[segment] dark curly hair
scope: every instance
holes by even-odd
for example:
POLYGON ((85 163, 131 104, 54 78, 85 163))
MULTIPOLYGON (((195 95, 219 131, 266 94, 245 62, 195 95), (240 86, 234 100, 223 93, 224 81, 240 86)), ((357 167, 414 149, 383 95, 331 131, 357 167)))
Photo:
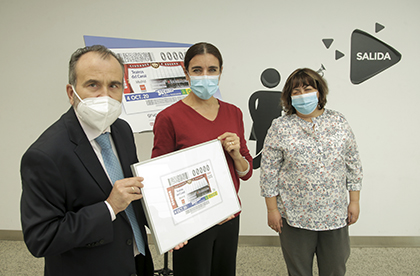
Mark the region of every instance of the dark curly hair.
POLYGON ((299 68, 294 71, 288 78, 284 86, 282 93, 281 100, 281 104, 283 108, 287 115, 291 115, 296 113, 296 109, 292 105, 291 95, 294 88, 302 86, 311 86, 319 91, 319 95, 318 108, 322 109, 326 106, 327 100, 328 88, 326 80, 313 70, 308 68, 299 68))

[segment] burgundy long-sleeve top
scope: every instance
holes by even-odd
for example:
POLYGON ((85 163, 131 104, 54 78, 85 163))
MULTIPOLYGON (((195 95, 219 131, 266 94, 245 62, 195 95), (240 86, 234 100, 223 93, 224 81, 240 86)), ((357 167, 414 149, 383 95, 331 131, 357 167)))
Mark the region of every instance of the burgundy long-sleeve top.
POLYGON ((240 150, 241 155, 248 161, 250 168, 246 175, 239 177, 235 170, 234 161, 225 150, 225 155, 229 168, 236 191, 238 194, 240 183, 239 178, 246 180, 250 178, 252 174, 252 158, 247 147, 244 135, 243 116, 241 110, 233 105, 219 100, 219 109, 218 114, 215 120, 211 121, 205 118, 183 102, 179 101, 165 109, 157 115, 153 129, 154 137, 154 144, 152 152, 152 158, 156 157, 205 142, 215 139, 226 132, 236 133, 240 140, 241 147, 240 150))

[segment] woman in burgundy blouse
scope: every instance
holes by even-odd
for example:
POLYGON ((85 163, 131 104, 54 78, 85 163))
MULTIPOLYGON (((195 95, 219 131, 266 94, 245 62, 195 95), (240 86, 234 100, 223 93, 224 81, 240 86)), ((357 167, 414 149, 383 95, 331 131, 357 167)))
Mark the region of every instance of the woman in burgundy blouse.
MULTIPOLYGON (((218 138, 222 144, 235 188, 239 191, 239 179, 246 180, 252 176, 252 158, 246 144, 241 110, 235 106, 217 99, 213 95, 217 91, 223 67, 222 56, 216 47, 208 43, 197 43, 189 48, 185 56, 184 65, 184 71, 192 91, 187 97, 162 111, 156 117, 154 128, 154 145, 151 157, 155 157, 189 147, 218 138)), ((173 268, 175 276, 192 275, 196 276, 207 275, 221 276, 226 275, 235 275, 236 265, 236 257, 239 228, 239 212, 222 223, 211 228, 191 239, 183 249, 173 252, 173 268)))

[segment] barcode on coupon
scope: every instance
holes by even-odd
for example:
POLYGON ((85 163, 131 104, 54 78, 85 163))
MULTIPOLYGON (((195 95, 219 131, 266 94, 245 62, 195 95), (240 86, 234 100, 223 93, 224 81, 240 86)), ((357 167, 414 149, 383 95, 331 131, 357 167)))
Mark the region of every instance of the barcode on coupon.
POLYGON ((137 52, 133 53, 119 53, 117 54, 121 57, 125 64, 132 63, 139 63, 150 62, 154 61, 154 58, 153 53, 149 52, 137 52))
POLYGON ((157 99, 152 99, 146 100, 146 103, 148 106, 153 105, 158 106, 171 104, 180 100, 184 98, 184 96, 179 96, 177 97, 169 97, 157 99))
POLYGON ((180 174, 172 177, 168 179, 169 185, 171 186, 175 184, 179 183, 183 181, 188 180, 188 173, 186 172, 181 174, 180 174))
POLYGON ((185 211, 186 214, 192 214, 204 208, 205 206, 209 204, 209 202, 208 201, 204 201, 204 202, 200 204, 190 208, 185 211))

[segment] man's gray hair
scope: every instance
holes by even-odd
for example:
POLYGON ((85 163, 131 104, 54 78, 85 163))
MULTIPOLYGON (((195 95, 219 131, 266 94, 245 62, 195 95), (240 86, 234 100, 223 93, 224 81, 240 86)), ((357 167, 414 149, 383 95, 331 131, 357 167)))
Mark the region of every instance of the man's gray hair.
POLYGON ((94 45, 92 46, 88 46, 81 48, 77 49, 72 55, 69 62, 69 84, 75 86, 77 77, 75 68, 77 63, 81 56, 89 52, 95 52, 101 55, 101 56, 104 60, 110 56, 112 56, 117 59, 121 66, 123 74, 124 76, 124 63, 120 56, 119 56, 112 51, 110 50, 106 47, 102 45, 94 45))

